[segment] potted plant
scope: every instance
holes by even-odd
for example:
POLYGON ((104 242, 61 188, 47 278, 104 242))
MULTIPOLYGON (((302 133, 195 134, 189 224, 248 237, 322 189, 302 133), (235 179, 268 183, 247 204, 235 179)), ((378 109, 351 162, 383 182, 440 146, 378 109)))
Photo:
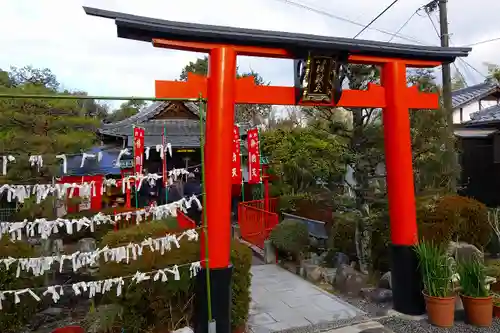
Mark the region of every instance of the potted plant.
POLYGON ((476 326, 487 327, 491 326, 493 313, 493 299, 488 289, 486 278, 487 277, 486 268, 482 262, 476 258, 471 258, 467 260, 461 260, 457 262, 457 268, 459 276, 460 289, 461 289, 460 293, 466 317, 468 323, 476 326))
POLYGON ((500 318, 500 295, 496 294, 494 294, 493 299, 493 316, 497 318, 500 318))
POLYGON ((423 280, 424 288, 423 292, 426 303, 426 307, 430 323, 440 327, 449 327, 453 326, 455 309, 455 296, 451 279, 453 273, 449 258, 446 254, 445 248, 426 241, 421 241, 415 248, 423 280))

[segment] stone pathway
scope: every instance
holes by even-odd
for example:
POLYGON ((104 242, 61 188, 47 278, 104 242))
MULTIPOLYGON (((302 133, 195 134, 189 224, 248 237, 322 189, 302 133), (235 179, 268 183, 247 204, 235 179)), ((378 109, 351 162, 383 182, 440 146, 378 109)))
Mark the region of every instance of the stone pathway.
POLYGON ((326 328, 338 321, 348 321, 356 317, 363 315, 362 311, 311 284, 303 279, 276 265, 258 265, 252 267, 251 271, 253 275, 251 292, 252 300, 250 311, 249 327, 253 333, 263 333, 285 331, 292 329, 295 333, 300 332, 310 332, 313 327, 321 327, 326 328))

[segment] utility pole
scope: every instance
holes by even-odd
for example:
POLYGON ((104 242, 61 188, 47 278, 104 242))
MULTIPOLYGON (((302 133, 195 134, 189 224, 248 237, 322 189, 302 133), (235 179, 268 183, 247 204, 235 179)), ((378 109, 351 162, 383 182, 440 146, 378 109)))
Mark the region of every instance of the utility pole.
MULTIPOLYGON (((450 63, 442 63, 442 91, 443 105, 446 115, 447 133, 447 137, 445 142, 446 150, 450 155, 449 172, 453 174, 454 170, 458 170, 458 162, 457 155, 455 151, 454 128, 453 123, 452 92, 451 69, 450 63)), ((440 26, 440 35, 441 47, 449 47, 449 36, 447 8, 448 0, 434 0, 423 7, 429 15, 437 9, 439 10, 440 26)), ((450 190, 455 194, 457 190, 457 180, 455 176, 451 175, 450 178, 450 190)))
MULTIPOLYGON (((447 122, 448 136, 446 140, 446 149, 450 155, 451 161, 450 165, 451 171, 458 170, 458 166, 457 155, 455 151, 455 147, 453 119, 452 98, 451 68, 450 63, 443 63, 442 65, 443 103, 447 118, 447 122)), ((439 0, 439 6, 440 27, 441 47, 449 47, 449 34, 448 25, 447 4, 448 0, 439 0)), ((455 194, 457 190, 457 179, 453 174, 450 178, 450 190, 455 194)))

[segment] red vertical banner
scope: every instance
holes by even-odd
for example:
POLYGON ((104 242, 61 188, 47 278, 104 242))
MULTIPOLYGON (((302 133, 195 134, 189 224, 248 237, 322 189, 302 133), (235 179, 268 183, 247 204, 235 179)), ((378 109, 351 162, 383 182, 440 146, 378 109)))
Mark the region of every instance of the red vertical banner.
POLYGON ((247 130, 248 161, 248 184, 256 184, 261 182, 260 167, 260 158, 259 139, 258 130, 259 129, 256 128, 247 130))
POLYGON ((232 164, 232 184, 240 185, 242 182, 241 161, 240 142, 239 128, 236 124, 233 128, 233 141, 232 164))
POLYGON ((143 170, 143 166, 144 146, 144 136, 145 132, 144 129, 139 127, 135 127, 134 130, 134 173, 137 174, 142 174, 143 170))

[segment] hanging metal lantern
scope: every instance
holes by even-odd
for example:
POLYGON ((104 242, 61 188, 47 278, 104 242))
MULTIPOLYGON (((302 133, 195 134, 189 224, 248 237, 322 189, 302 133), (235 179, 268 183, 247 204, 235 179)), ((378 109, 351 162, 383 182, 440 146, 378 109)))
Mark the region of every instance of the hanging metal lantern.
POLYGON ((318 54, 314 54, 310 52, 307 59, 301 59, 295 60, 295 76, 296 100, 297 104, 304 102, 310 102, 318 104, 337 104, 341 97, 342 93, 342 82, 344 77, 342 74, 343 66, 347 61, 347 55, 338 56, 329 56, 318 54))

